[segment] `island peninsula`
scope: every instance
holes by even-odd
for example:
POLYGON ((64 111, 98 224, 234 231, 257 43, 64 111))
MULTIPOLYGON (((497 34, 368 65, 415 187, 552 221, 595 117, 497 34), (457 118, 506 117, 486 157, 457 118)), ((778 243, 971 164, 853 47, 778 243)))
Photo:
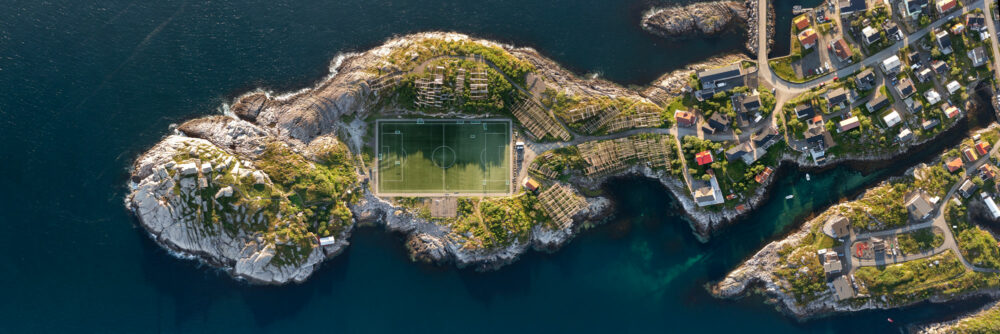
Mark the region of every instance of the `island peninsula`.
MULTIPOLYGON (((786 79, 772 71, 764 49, 754 61, 735 55, 720 57, 664 75, 648 86, 633 90, 601 79, 582 79, 531 49, 501 44, 454 33, 430 32, 394 38, 371 50, 338 56, 331 74, 313 87, 284 95, 257 89, 236 98, 225 115, 191 119, 135 160, 126 204, 157 243, 177 253, 197 258, 251 283, 279 284, 304 281, 326 260, 347 248, 352 231, 359 225, 377 225, 406 235, 412 259, 489 270, 508 264, 530 249, 554 251, 578 232, 613 215, 613 204, 599 191, 603 181, 623 175, 639 175, 659 180, 682 204, 696 236, 706 240, 715 231, 760 205, 780 163, 789 162, 803 166, 826 166, 850 160, 887 160, 943 134, 966 114, 966 89, 980 78, 956 77, 961 89, 941 92, 941 99, 917 111, 909 111, 893 84, 895 77, 910 75, 904 66, 885 68, 885 60, 905 50, 903 41, 809 80, 786 79), (893 100, 872 110, 868 105, 879 97, 893 100), (901 119, 891 125, 881 121, 891 112, 901 119)), ((950 20, 942 18, 906 37, 915 41, 950 20)), ((766 45, 766 33, 758 33, 759 45, 766 45)), ((982 1, 958 9, 965 13, 982 1)))

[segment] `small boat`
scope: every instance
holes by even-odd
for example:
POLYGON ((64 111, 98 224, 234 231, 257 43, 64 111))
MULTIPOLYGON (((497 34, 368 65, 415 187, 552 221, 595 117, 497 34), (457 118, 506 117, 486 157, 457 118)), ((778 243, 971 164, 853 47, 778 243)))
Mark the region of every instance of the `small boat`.
POLYGON ((891 318, 887 318, 887 321, 890 323, 894 323, 893 319, 891 318))
POLYGON ((788 195, 784 198, 789 199, 795 198, 794 197, 794 195, 788 195))
POLYGON ((808 172, 805 176, 805 178, 807 181, 811 181, 810 173, 809 175, 808 172))

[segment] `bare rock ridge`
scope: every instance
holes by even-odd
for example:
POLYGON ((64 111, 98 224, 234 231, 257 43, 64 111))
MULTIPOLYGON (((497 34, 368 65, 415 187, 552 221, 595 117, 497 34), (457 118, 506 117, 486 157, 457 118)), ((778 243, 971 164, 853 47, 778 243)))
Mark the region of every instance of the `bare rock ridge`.
MULTIPOLYGON (((744 2, 736 1, 723 1, 699 2, 686 5, 651 9, 644 14, 640 22, 641 27, 645 30, 662 37, 673 38, 682 38, 700 35, 712 35, 720 33, 728 29, 745 26, 747 39, 746 48, 750 53, 757 53, 757 1, 749 0, 744 2)), ((768 30, 769 47, 773 42, 773 9, 769 5, 768 30)))
POLYGON ((745 23, 747 19, 747 9, 739 1, 719 1, 715 2, 700 2, 683 6, 654 9, 642 17, 641 24, 644 29, 665 37, 672 37, 686 35, 695 32, 709 35, 717 33, 736 24, 745 23))

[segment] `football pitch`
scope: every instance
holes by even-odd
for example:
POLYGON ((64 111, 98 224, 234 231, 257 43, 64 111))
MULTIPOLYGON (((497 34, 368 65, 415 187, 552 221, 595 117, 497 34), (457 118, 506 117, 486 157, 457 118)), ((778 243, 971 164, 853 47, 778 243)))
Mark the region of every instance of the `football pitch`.
POLYGON ((511 122, 507 120, 380 120, 376 121, 377 188, 379 195, 419 195, 448 194, 459 195, 508 194, 510 190, 511 166, 511 122))

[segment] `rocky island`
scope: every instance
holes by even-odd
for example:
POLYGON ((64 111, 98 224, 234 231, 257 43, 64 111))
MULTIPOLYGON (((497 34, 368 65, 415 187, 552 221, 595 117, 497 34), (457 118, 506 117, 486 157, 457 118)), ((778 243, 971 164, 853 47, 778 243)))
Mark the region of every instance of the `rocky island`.
POLYGON ((791 91, 778 87, 776 97, 753 62, 739 58, 720 58, 668 74, 648 87, 633 90, 599 79, 582 79, 534 51, 452 33, 422 33, 393 39, 369 51, 337 57, 333 73, 313 87, 281 96, 261 89, 237 97, 224 115, 189 120, 135 161, 126 203, 157 242, 181 255, 194 257, 253 283, 278 284, 306 279, 326 258, 335 256, 348 246, 351 233, 359 225, 377 225, 406 235, 412 259, 489 270, 508 264, 529 249, 554 251, 581 230, 613 214, 613 204, 599 191, 603 181, 622 175, 640 175, 660 180, 683 205, 695 234, 705 240, 714 231, 760 205, 782 160, 820 167, 847 160, 889 159, 944 132, 962 118, 937 116, 944 125, 917 131, 919 139, 892 145, 869 135, 883 131, 865 122, 846 132, 840 150, 818 155, 815 146, 798 146, 802 133, 795 121, 783 122, 794 105, 831 99, 830 91, 853 87, 853 77, 823 83, 791 100, 784 97, 791 91))

